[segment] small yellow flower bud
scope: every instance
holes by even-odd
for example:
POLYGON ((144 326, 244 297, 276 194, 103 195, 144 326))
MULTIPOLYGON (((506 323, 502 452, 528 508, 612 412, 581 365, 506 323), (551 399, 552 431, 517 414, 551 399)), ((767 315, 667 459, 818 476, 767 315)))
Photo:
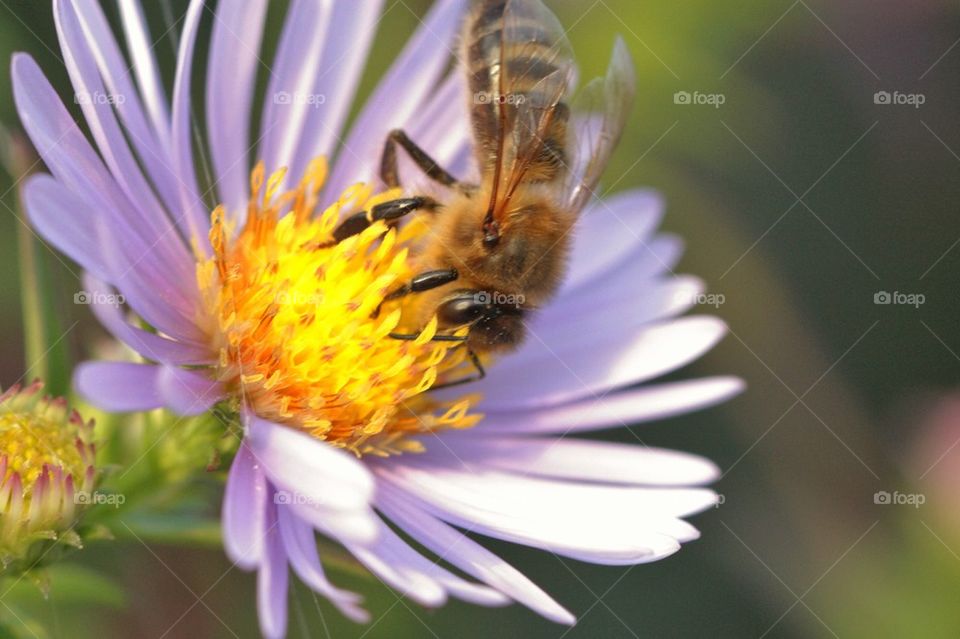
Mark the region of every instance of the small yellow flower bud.
POLYGON ((92 501, 97 480, 92 420, 85 422, 76 411, 69 410, 64 399, 41 396, 42 383, 36 382, 24 390, 16 385, 0 395, 0 561, 4 570, 26 569, 44 560, 54 545, 81 546, 80 537, 74 529, 82 510, 92 501))

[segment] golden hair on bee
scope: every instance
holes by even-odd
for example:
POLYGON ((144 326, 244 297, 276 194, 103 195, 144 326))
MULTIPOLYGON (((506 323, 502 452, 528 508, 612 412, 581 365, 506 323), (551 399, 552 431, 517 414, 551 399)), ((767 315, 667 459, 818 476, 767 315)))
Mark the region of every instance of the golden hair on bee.
POLYGON ((465 339, 468 353, 480 376, 484 375, 479 355, 513 349, 524 340, 527 316, 548 302, 564 277, 573 227, 596 185, 623 128, 635 91, 633 67, 623 42, 617 37, 608 71, 574 94, 576 69, 571 47, 557 18, 540 0, 475 0, 461 29, 460 73, 464 73, 475 161, 481 177, 478 184, 463 183, 446 171, 400 129, 389 133, 381 160, 381 178, 388 187, 400 187, 396 150, 400 146, 429 178, 446 187, 449 194, 439 201, 427 195, 415 195, 384 203, 346 219, 333 235, 338 240, 362 230, 374 220, 395 220, 415 210, 427 215, 429 230, 413 258, 420 274, 388 295, 385 303, 401 302, 408 332, 391 334, 395 339, 413 339, 436 316, 440 330, 434 339, 465 339), (464 327, 469 328, 466 337, 454 337, 464 327))

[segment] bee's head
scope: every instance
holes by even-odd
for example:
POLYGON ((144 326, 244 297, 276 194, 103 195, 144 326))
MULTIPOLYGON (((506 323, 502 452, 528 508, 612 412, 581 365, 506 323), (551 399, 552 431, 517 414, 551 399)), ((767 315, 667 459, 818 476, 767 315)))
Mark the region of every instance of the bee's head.
POLYGON ((522 340, 525 333, 524 318, 527 310, 524 306, 524 299, 522 295, 505 294, 498 291, 487 291, 471 289, 457 289, 444 298, 437 307, 437 317, 441 327, 450 328, 469 326, 469 346, 474 350, 480 352, 489 352, 514 348, 522 340))

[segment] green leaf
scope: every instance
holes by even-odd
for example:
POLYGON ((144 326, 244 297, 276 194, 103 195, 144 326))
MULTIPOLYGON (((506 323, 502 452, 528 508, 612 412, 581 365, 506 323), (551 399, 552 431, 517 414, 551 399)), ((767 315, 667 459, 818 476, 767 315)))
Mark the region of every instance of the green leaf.
POLYGON ((0 608, 0 639, 28 637, 35 639, 45 639, 51 635, 43 625, 49 621, 52 608, 66 612, 103 607, 119 609, 127 603, 123 590, 117 583, 101 574, 82 565, 73 563, 62 563, 19 577, 11 577, 3 582, 3 604, 0 608))
POLYGON ((111 579, 96 571, 77 563, 61 563, 47 568, 51 600, 52 599, 59 605, 68 606, 77 604, 106 606, 118 609, 125 605, 126 598, 122 588, 111 579))
POLYGON ((50 635, 44 627, 34 618, 16 605, 5 602, 6 606, 0 607, 0 639, 49 639, 50 635))
POLYGON ((146 543, 154 542, 168 544, 187 544, 218 548, 222 545, 219 521, 201 516, 179 513, 138 512, 125 514, 121 525, 111 527, 117 539, 136 540, 146 543))

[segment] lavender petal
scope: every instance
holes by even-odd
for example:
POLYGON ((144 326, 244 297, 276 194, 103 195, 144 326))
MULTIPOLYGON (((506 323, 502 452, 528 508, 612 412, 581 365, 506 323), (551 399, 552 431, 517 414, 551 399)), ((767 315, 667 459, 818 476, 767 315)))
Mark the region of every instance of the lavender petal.
MULTIPOLYGON (((301 176, 311 160, 320 155, 330 157, 336 149, 335 145, 342 140, 341 130, 348 115, 373 38, 380 19, 383 0, 358 0, 354 2, 334 2, 330 23, 321 54, 320 67, 311 91, 311 96, 323 96, 323 103, 307 112, 302 135, 295 151, 287 160, 291 176, 301 176)), ((339 155, 338 164, 346 157, 354 157, 355 151, 346 145, 339 155)), ((327 185, 326 192, 337 198, 342 190, 327 185)))
MULTIPOLYGON (((177 211, 179 207, 176 177, 173 172, 169 152, 169 138, 163 136, 151 120, 155 111, 166 120, 166 100, 160 87, 158 97, 149 89, 145 91, 143 100, 130 78, 129 67, 120 50, 119 46, 99 4, 72 0, 71 5, 82 23, 86 45, 93 53, 104 82, 110 93, 118 98, 114 103, 132 145, 136 148, 138 156, 152 182, 156 187, 167 211, 177 211)), ((134 20, 140 10, 139 3, 120 3, 121 14, 128 15, 134 20)), ((137 34, 128 32, 128 41, 136 52, 137 34)), ((134 65, 139 76, 141 68, 140 53, 136 53, 134 65)), ((152 54, 147 53, 151 63, 155 63, 152 54)))
POLYGON ((511 409, 498 411, 490 408, 482 401, 477 408, 488 415, 482 426, 463 433, 464 436, 478 436, 528 433, 532 434, 569 433, 619 428, 629 425, 655 421, 696 411, 722 402, 742 392, 745 386, 742 380, 734 377, 721 376, 655 384, 639 388, 620 391, 601 397, 588 397, 582 400, 548 407, 511 409))
POLYGON ((642 190, 630 190, 594 203, 585 209, 573 233, 573 242, 569 272, 561 287, 560 294, 576 289, 580 286, 595 281, 613 268, 633 257, 643 254, 643 248, 662 218, 665 206, 662 197, 655 192, 642 190))
POLYGON ((257 576, 257 598, 258 616, 262 635, 267 639, 282 639, 286 636, 287 620, 288 573, 287 557, 284 550, 277 519, 277 506, 268 500, 264 533, 265 537, 264 552, 257 576))
POLYGON ((716 318, 703 316, 682 318, 649 326, 624 340, 623 336, 610 334, 588 335, 573 343, 545 344, 532 335, 519 350, 497 362, 493 374, 472 385, 471 391, 484 394, 483 405, 487 409, 500 411, 550 406, 606 394, 612 390, 643 382, 667 373, 695 360, 717 343, 726 331, 725 323, 716 318), (531 376, 529 370, 552 370, 553 374, 531 376))
POLYGON ((157 387, 156 381, 161 366, 120 362, 84 362, 77 367, 74 373, 74 385, 78 393, 97 407, 110 412, 144 411, 162 407, 163 400, 157 387))
POLYGON ((440 0, 434 4, 415 34, 408 42, 388 72, 382 79, 362 110, 344 144, 344 152, 339 158, 332 175, 328 193, 338 193, 354 182, 369 182, 376 176, 378 158, 387 134, 391 129, 404 126, 428 98, 431 92, 436 90, 439 79, 455 46, 454 42, 466 4, 465 0, 440 0), (402 101, 396 98, 402 94, 402 101))
MULTIPOLYGON (((122 305, 107 303, 95 303, 90 306, 94 314, 101 323, 112 335, 149 360, 175 365, 209 365, 216 363, 217 355, 207 344, 178 341, 172 340, 134 326, 126 321, 122 305)), ((106 283, 86 274, 83 279, 84 290, 91 300, 119 300, 119 294, 106 283)))
POLYGON ((704 458, 688 453, 642 446, 571 438, 552 438, 497 435, 471 436, 468 431, 443 435, 444 446, 430 447, 423 457, 436 463, 454 467, 459 463, 474 464, 511 473, 566 480, 642 486, 688 486, 703 485, 716 480, 720 473, 716 465, 704 458))
POLYGON ((207 129, 213 167, 218 179, 217 185, 218 199, 233 214, 245 212, 248 198, 249 170, 248 154, 251 106, 257 72, 261 62, 259 55, 265 17, 268 5, 268 0, 222 0, 217 4, 207 69, 206 94, 207 129))
MULTIPOLYGON (((288 9, 276 55, 272 63, 272 70, 262 111, 260 158, 264 161, 268 171, 276 170, 288 163, 293 156, 298 142, 304 135, 325 136, 325 132, 303 130, 307 116, 313 109, 328 108, 327 101, 345 99, 336 94, 321 98, 312 94, 314 84, 319 76, 323 50, 328 37, 333 5, 332 1, 295 0, 288 9)), ((295 177, 287 174, 285 182, 295 177)))
POLYGON ((225 490, 222 511, 222 521, 224 545, 228 557, 241 568, 252 569, 259 565, 264 555, 264 551, 268 494, 267 481, 248 445, 244 442, 240 447, 230 468, 225 490))
POLYGON ((357 623, 367 623, 371 616, 359 604, 363 597, 358 594, 336 588, 324 573, 317 549, 316 541, 312 528, 287 508, 279 505, 278 510, 279 524, 285 549, 290 565, 302 581, 312 589, 325 597, 346 616, 357 623))
POLYGON ((140 2, 119 2, 119 7, 122 26, 125 36, 129 58, 132 60, 132 69, 137 79, 138 85, 143 96, 148 116, 162 148, 169 151, 171 134, 167 97, 161 79, 156 59, 153 53, 153 39, 149 33, 140 2))
POLYGON ((182 212, 178 222, 185 235, 192 240, 203 254, 209 255, 212 250, 208 238, 209 221, 208 212, 201 199, 193 159, 191 101, 192 68, 197 34, 204 7, 204 0, 191 0, 184 21, 184 26, 181 34, 174 82, 172 120, 172 157, 179 180, 182 212))
POLYGON ((547 618, 559 623, 571 625, 576 621, 573 615, 558 604, 525 576, 500 558, 456 530, 423 511, 410 506, 392 486, 384 485, 378 493, 378 507, 408 534, 431 551, 441 556, 453 566, 501 591, 547 618))

